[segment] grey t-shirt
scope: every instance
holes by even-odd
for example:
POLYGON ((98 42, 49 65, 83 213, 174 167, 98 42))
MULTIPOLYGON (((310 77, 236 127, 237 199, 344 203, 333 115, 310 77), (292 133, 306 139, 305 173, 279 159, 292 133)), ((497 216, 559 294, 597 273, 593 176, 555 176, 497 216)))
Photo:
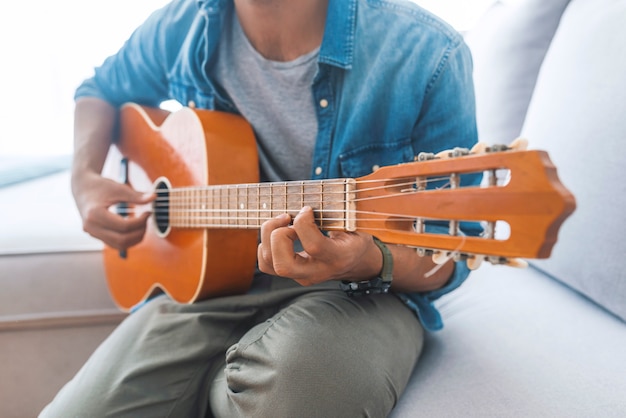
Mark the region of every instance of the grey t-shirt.
POLYGON ((318 128, 311 87, 317 70, 317 58, 319 54, 319 48, 292 61, 286 62, 279 62, 266 59, 254 49, 242 29, 234 12, 230 29, 226 29, 221 38, 216 63, 212 75, 228 94, 237 108, 253 127, 257 137, 261 174, 261 180, 266 181, 298 180, 310 178, 312 155, 318 128))

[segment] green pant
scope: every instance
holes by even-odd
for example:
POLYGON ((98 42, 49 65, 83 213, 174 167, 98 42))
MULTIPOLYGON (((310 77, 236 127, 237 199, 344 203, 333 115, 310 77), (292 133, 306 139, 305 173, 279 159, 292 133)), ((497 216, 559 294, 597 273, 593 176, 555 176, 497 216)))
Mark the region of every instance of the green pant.
POLYGON ((274 278, 265 292, 212 299, 189 305, 174 304, 166 297, 157 297, 129 316, 101 345, 78 373, 43 411, 41 417, 221 417, 385 417, 393 407, 406 385, 423 343, 423 330, 414 314, 393 294, 349 298, 333 283, 304 288, 287 279, 274 278))

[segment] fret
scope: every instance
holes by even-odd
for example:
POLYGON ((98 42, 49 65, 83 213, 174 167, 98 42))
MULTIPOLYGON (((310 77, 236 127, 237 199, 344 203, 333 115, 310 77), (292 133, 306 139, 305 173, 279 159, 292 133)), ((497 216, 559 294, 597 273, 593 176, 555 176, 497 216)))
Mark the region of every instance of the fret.
POLYGON ((185 215, 185 226, 189 229, 192 225, 192 210, 191 212, 193 205, 193 189, 189 188, 187 188, 186 193, 185 205, 184 209, 185 215))
POLYGON ((271 205, 272 201, 271 192, 271 186, 268 184, 260 184, 259 187, 259 202, 260 206, 259 217, 259 226, 265 221, 271 218, 271 205))
POLYGON ((170 191, 169 195, 168 208, 168 213, 169 221, 170 225, 174 226, 178 226, 178 211, 176 207, 176 197, 175 199, 176 194, 170 191))
POLYGON ((182 197, 179 209, 181 213, 181 219, 183 228, 188 226, 188 214, 187 210, 188 204, 188 190, 183 188, 182 193, 182 197))
POLYGON ((248 207, 247 206, 248 201, 247 200, 248 192, 247 194, 247 189, 245 185, 238 185, 237 188, 237 215, 238 221, 237 223, 239 227, 243 228, 247 226, 248 217, 247 214, 248 207))
POLYGON ((301 206, 308 206, 312 207, 316 216, 317 220, 319 226, 322 227, 324 222, 324 216, 322 202, 323 198, 322 193, 322 187, 321 183, 317 182, 308 181, 306 182, 302 182, 302 201, 301 206))
POLYGON ((324 212, 325 227, 343 227, 343 221, 342 223, 344 206, 343 202, 344 198, 343 193, 343 184, 336 181, 336 180, 322 181, 322 200, 324 207, 324 212))
POLYGON ((198 191, 197 187, 192 189, 190 212, 190 227, 196 227, 198 222, 198 213, 197 209, 198 199, 198 191))
POLYGON ((226 187, 223 186, 219 188, 220 201, 219 220, 219 226, 224 226, 224 225, 227 221, 227 216, 226 212, 227 204, 227 199, 228 199, 226 187))
POLYGON ((286 208, 285 212, 289 213, 294 218, 303 206, 303 202, 302 189, 301 183, 297 182, 291 182, 286 184, 285 188, 286 194, 286 208))
POLYGON ((323 189, 323 185, 321 183, 318 185, 319 189, 318 197, 319 199, 319 210, 321 215, 320 218, 320 222, 319 226, 323 229, 325 227, 324 222, 326 217, 324 203, 323 189))
POLYGON ((286 183, 272 183, 270 187, 271 189, 271 213, 272 217, 276 216, 281 213, 287 212, 287 187, 286 183))
POLYGON ((228 218, 229 216, 228 226, 237 225, 237 193, 236 186, 228 185, 228 218))
POLYGON ((217 207, 217 199, 215 196, 215 190, 216 189, 212 188, 207 191, 209 191, 211 195, 210 200, 210 204, 206 206, 210 206, 209 214, 208 219, 209 217, 209 222, 207 222, 207 225, 215 226, 215 219, 216 215, 215 215, 217 207))
POLYGON ((248 185, 247 196, 247 206, 248 204, 247 213, 247 224, 248 229, 258 227, 259 211, 259 185, 248 185))

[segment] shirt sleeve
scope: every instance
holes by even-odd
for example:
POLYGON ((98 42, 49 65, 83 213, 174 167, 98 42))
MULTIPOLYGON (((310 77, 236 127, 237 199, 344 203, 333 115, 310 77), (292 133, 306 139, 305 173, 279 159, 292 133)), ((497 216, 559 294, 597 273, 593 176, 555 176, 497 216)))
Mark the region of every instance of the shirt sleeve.
MULTIPOLYGON (((440 313, 434 305, 434 302, 442 296, 458 288, 468 278, 470 271, 465 261, 456 261, 453 273, 445 285, 438 289, 426 292, 419 292, 403 294, 399 294, 400 298, 416 313, 425 329, 432 331, 436 331, 443 328, 443 321, 440 313)), ((461 223, 461 230, 464 234, 474 236, 482 233, 482 227, 477 223, 461 223)), ((447 228, 439 225, 426 225, 426 232, 431 233, 447 234, 447 228)))
MULTIPOLYGON (((477 141, 477 135, 474 92, 472 76, 472 61, 469 49, 463 41, 459 40, 456 44, 451 44, 449 48, 443 52, 441 59, 433 72, 431 80, 427 87, 423 110, 414 132, 418 149, 433 152, 459 147, 471 149, 477 141)), ((441 288, 433 291, 404 294, 399 295, 417 314, 425 329, 432 331, 443 329, 443 321, 440 313, 434 305, 435 301, 442 296, 458 288, 468 277, 471 272, 464 261, 458 261, 448 282, 441 288)), ((459 229, 468 236, 477 236, 483 231, 479 222, 462 222, 459 229)), ((447 222, 432 222, 426 224, 426 233, 448 234, 447 222)), ((461 186, 477 185, 481 183, 482 174, 476 174, 461 176, 461 186)), ((429 188, 441 186, 438 184, 430 184, 429 188)))

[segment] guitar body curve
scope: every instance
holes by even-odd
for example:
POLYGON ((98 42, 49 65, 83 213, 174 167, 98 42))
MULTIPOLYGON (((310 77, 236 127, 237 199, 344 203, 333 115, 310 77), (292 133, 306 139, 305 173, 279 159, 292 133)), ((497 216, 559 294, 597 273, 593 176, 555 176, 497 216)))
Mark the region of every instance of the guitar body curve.
MULTIPOLYGON (((152 191, 154 182, 160 178, 166 178, 173 188, 258 182, 258 159, 254 134, 251 127, 242 117, 222 112, 184 108, 174 113, 127 103, 120 111, 120 135, 107 160, 103 175, 118 178, 120 155, 128 159, 128 182, 138 191, 152 191)), ((127 311, 153 294, 163 291, 180 303, 190 303, 213 296, 242 293, 248 289, 253 277, 256 260, 257 231, 241 229, 173 228, 164 235, 159 233, 153 215, 148 221, 147 231, 141 243, 128 249, 124 257, 114 248, 104 247, 104 261, 109 290, 119 308, 127 311)))

